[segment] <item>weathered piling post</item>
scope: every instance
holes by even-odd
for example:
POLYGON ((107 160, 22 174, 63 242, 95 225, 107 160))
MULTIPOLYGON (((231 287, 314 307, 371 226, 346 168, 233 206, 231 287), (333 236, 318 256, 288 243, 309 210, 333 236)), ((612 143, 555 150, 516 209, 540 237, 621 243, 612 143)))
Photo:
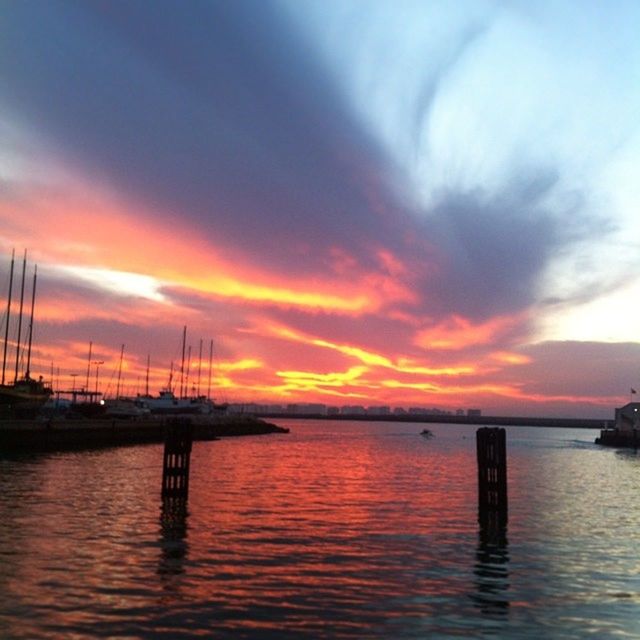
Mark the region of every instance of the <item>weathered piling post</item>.
POLYGON ((509 609, 508 584, 508 572, 507 510, 507 475, 506 452, 506 431, 502 428, 485 428, 478 429, 476 435, 478 471, 478 511, 479 533, 475 570, 477 591, 472 597, 476 606, 484 613, 493 615, 506 613, 509 609))
POLYGON ((507 512, 507 472, 506 449, 506 433, 504 428, 491 428, 485 427, 477 430, 476 438, 477 443, 478 479, 479 510, 481 514, 485 512, 507 512))
POLYGON ((162 489, 161 494, 164 511, 173 511, 180 508, 185 508, 188 496, 189 482, 190 459, 193 437, 193 426, 190 420, 181 420, 177 419, 167 424, 165 434, 165 442, 163 464, 162 489))
POLYGON ((190 457, 193 438, 193 426, 190 420, 176 419, 165 425, 165 443, 163 461, 162 489, 161 494, 162 502, 160 518, 162 552, 158 569, 159 575, 176 575, 183 572, 183 563, 188 547, 186 543, 187 527, 187 503, 189 483, 190 457))

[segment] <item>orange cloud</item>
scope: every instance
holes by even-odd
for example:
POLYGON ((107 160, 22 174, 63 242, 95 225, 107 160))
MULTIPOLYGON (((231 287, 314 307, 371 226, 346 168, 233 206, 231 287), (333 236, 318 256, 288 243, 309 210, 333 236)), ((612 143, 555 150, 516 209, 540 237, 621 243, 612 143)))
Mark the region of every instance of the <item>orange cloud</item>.
POLYGON ((512 352, 500 351, 498 352, 490 353, 490 358, 498 362, 510 365, 516 365, 527 364, 532 362, 532 358, 526 355, 512 352))
POLYGON ((227 372, 234 371, 245 371, 251 369, 260 369, 265 365, 259 360, 249 358, 245 358, 237 361, 227 362, 220 362, 216 364, 216 369, 227 372))
POLYGON ((352 367, 345 372, 319 373, 304 371, 277 371, 276 375, 286 380, 288 384, 295 385, 302 388, 307 387, 315 388, 320 387, 340 387, 348 385, 361 384, 360 379, 363 373, 368 371, 367 367, 352 367))
POLYGON ((415 344, 426 349, 436 349, 459 350, 470 346, 490 344, 499 336, 516 325, 521 321, 521 317, 501 317, 493 318, 484 323, 474 324, 469 320, 461 316, 455 315, 431 328, 425 329, 417 333, 414 339, 415 344))
MULTIPOLYGON (((27 202, 21 204, 22 214, 16 218, 9 203, 0 201, 0 219, 11 220, 12 237, 6 241, 30 247, 38 262, 60 266, 71 274, 113 291, 147 297, 160 303, 166 302, 161 291, 162 287, 176 287, 219 298, 237 299, 256 304, 289 307, 352 315, 375 311, 391 301, 413 299, 410 291, 385 273, 360 273, 354 259, 342 253, 343 268, 349 272, 349 278, 316 277, 304 279, 266 273, 262 267, 249 264, 245 255, 236 260, 225 257, 209 242, 185 226, 177 230, 160 223, 143 205, 123 200, 106 191, 73 183, 63 189, 49 189, 44 193, 35 191, 27 202)), ((387 256, 385 265, 393 264, 387 256)))
POLYGON ((439 375, 450 376, 467 375, 476 372, 476 367, 469 365, 441 367, 431 367, 419 364, 412 360, 401 356, 395 360, 381 354, 367 350, 357 346, 342 344, 309 335, 291 328, 278 324, 266 322, 260 322, 260 328, 251 331, 309 345, 337 351, 349 357, 354 358, 366 365, 388 369, 403 373, 434 376, 439 375))

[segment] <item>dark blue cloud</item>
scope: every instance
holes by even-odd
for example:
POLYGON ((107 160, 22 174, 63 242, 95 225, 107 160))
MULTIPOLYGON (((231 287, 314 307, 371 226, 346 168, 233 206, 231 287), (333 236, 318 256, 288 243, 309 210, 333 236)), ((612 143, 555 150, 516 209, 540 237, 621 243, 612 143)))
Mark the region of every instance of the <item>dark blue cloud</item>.
POLYGON ((92 169, 125 190, 156 206, 160 215, 172 214, 177 233, 183 224, 226 239, 230 244, 274 252, 267 261, 286 263, 286 242, 301 234, 320 246, 348 238, 355 243, 372 222, 360 181, 383 170, 380 155, 347 114, 332 84, 268 2, 133 2, 124 3, 18 2, 8 7, 3 35, 3 101, 52 137, 67 156, 92 169))
MULTIPOLYGON (((271 1, 178 1, 78 2, 6 2, 0 31, 0 108, 11 110, 50 139, 62 155, 157 210, 159 224, 178 236, 183 228, 210 236, 219 247, 232 247, 234 257, 245 251, 254 263, 301 275, 327 270, 327 249, 339 244, 355 255, 364 269, 376 266, 375 246, 385 245, 409 263, 426 265, 439 255, 441 270, 416 275, 409 284, 424 297, 424 315, 437 316, 456 311, 476 318, 518 309, 531 303, 534 285, 553 251, 570 240, 556 219, 533 205, 554 183, 529 178, 508 194, 446 194, 426 218, 398 201, 390 183, 396 170, 347 107, 339 91, 306 42, 271 1)), ((437 83, 427 82, 416 107, 416 118, 424 120, 437 91, 437 83)), ((441 72, 483 31, 475 29, 466 33, 441 72)))

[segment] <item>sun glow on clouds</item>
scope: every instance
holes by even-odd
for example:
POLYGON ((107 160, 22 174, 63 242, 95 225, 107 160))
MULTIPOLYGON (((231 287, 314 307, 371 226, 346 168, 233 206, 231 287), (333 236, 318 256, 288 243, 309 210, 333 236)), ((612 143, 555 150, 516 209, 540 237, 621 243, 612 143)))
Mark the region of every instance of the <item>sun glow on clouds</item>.
MULTIPOLYGON (((383 274, 356 272, 351 280, 314 277, 306 281, 294 275, 288 278, 266 272, 242 258, 233 264, 219 256, 214 245, 183 230, 176 236, 161 218, 157 221, 143 205, 130 203, 102 189, 86 185, 74 180, 51 193, 31 195, 27 215, 16 221, 11 212, 11 203, 0 201, 0 218, 12 220, 14 245, 24 244, 23 238, 29 238, 29 244, 46 247, 45 260, 62 264, 59 270, 103 288, 126 295, 135 295, 166 304, 172 302, 164 289, 173 287, 219 298, 238 299, 261 305, 290 307, 356 315, 377 310, 391 301, 412 297, 405 288, 383 274)), ((384 263, 392 264, 388 255, 384 263)))
POLYGON ((387 369, 391 369, 400 373, 404 373, 424 375, 440 375, 449 376, 468 375, 475 372, 475 368, 469 365, 445 367, 432 367, 419 364, 409 358, 401 357, 397 358, 395 362, 390 358, 382 354, 370 351, 357 346, 335 343, 331 341, 309 335, 286 326, 271 323, 250 331, 272 336, 291 341, 340 352, 344 355, 358 360, 366 365, 387 369))
MULTIPOLYGON (((590 402, 587 395, 558 394, 546 395, 529 391, 523 383, 511 378, 512 369, 532 362, 531 357, 511 351, 489 351, 476 355, 474 366, 435 367, 423 362, 402 357, 393 357, 357 346, 327 340, 281 324, 270 322, 263 318, 253 329, 245 329, 245 333, 275 338, 322 350, 337 351, 348 359, 361 363, 348 366, 344 371, 303 369, 278 369, 272 373, 285 382, 281 385, 274 380, 272 385, 246 386, 256 393, 266 393, 268 389, 275 396, 313 402, 325 394, 343 398, 368 399, 375 397, 379 401, 392 402, 399 392, 410 402, 419 405, 429 403, 438 405, 464 402, 464 398, 474 398, 477 404, 485 405, 497 402, 536 405, 544 405, 547 399, 551 402, 575 405, 590 402), (501 382, 494 381, 496 376, 500 376, 501 382), (393 371, 394 377, 388 375, 393 371)), ((503 319, 498 318, 495 326, 502 326, 503 319)), ((305 352, 304 360, 309 360, 309 354, 305 352)), ((605 406, 607 401, 602 400, 601 406, 605 406)))
POLYGON ((65 266, 67 267, 58 267, 59 271, 70 276, 85 280, 123 296, 137 296, 158 302, 166 302, 166 298, 161 292, 162 283, 153 277, 149 276, 112 270, 86 267, 65 266))
POLYGON ((360 366, 358 367, 352 367, 345 372, 319 373, 299 371, 277 371, 276 375, 286 380, 288 384, 294 385, 299 388, 338 387, 342 387, 354 384, 361 386, 360 378, 368 369, 365 367, 360 366))
POLYGON ((289 307, 296 307, 332 311, 338 313, 358 314, 368 310, 372 311, 380 306, 380 300, 374 300, 367 294, 358 294, 357 289, 352 296, 319 291, 322 287, 306 287, 302 284, 299 288, 283 286, 278 283, 267 285, 258 284, 248 281, 243 281, 221 274, 215 277, 204 280, 190 279, 187 285, 198 291, 231 298, 240 298, 250 302, 289 307))

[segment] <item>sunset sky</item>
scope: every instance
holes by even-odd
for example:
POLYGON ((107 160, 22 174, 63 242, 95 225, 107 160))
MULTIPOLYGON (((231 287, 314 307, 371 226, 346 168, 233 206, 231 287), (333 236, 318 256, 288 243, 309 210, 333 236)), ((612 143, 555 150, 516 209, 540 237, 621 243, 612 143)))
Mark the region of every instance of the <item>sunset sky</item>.
POLYGON ((32 371, 66 388, 85 383, 89 341, 100 367, 101 390, 112 392, 122 343, 125 347, 124 380, 130 394, 140 390, 150 356, 152 392, 167 384, 172 361, 179 366, 183 325, 192 351, 191 381, 195 384, 202 339, 201 390, 206 387, 210 341, 214 342, 213 383, 216 400, 482 409, 485 414, 610 417, 640 384, 640 7, 637 1, 228 0, 0 1, 0 289, 4 323, 12 248, 20 274, 23 251, 28 250, 28 278, 38 263, 38 286, 32 371))

